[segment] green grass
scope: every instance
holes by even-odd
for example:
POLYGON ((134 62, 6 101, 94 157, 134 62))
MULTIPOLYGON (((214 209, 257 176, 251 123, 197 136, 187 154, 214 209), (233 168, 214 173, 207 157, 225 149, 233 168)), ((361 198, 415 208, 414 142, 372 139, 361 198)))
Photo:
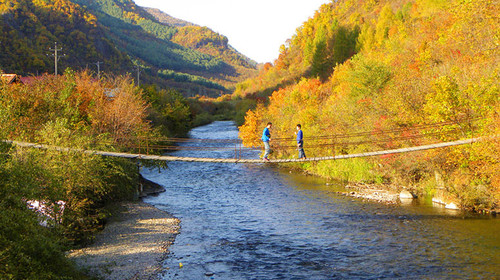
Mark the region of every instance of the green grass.
POLYGON ((347 159, 345 160, 323 161, 311 165, 307 170, 307 171, 320 176, 330 179, 339 180, 343 182, 356 182, 377 183, 381 183, 383 180, 382 175, 375 171, 376 169, 376 165, 365 159, 347 159))

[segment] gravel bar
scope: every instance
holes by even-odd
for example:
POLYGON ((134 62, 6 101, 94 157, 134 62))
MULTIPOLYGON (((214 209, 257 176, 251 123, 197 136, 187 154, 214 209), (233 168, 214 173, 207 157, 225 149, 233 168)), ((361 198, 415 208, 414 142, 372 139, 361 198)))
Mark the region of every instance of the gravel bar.
POLYGON ((94 243, 87 247, 69 252, 68 257, 87 273, 100 279, 158 279, 158 275, 162 270, 161 262, 167 257, 168 248, 174 241, 176 236, 179 232, 179 220, 169 214, 141 201, 136 202, 123 202, 116 206, 122 210, 112 217, 103 230, 97 235, 94 243))

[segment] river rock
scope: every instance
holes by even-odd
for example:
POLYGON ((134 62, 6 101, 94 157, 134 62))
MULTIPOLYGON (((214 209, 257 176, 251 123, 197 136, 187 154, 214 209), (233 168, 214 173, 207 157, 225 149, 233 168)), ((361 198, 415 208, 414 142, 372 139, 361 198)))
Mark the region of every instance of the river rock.
POLYGON ((401 191, 399 195, 400 199, 413 199, 416 197, 413 194, 406 190, 402 190, 404 191, 401 191))
POLYGON ((445 205, 446 204, 445 201, 444 203, 442 199, 437 197, 433 197, 432 200, 432 202, 439 204, 445 205))
POLYGON ((459 210, 460 208, 453 202, 446 204, 445 207, 446 209, 459 210))
POLYGON ((444 206, 445 209, 458 210, 460 210, 460 208, 458 205, 458 203, 454 202, 452 199, 443 197, 442 195, 438 195, 432 198, 432 202, 438 204, 443 205, 440 207, 444 206))

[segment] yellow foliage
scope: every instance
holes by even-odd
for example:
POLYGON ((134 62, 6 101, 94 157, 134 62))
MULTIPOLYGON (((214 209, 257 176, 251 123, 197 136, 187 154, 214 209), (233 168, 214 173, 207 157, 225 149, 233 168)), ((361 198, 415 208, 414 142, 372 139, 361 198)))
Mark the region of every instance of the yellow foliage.
POLYGON ((239 127, 239 138, 243 140, 243 145, 246 147, 255 147, 260 145, 261 128, 263 130, 265 125, 262 125, 263 121, 261 112, 262 112, 264 108, 260 103, 254 111, 250 110, 247 113, 245 117, 245 123, 239 127))
POLYGON ((377 43, 378 47, 379 46, 388 38, 390 29, 393 24, 394 15, 391 6, 387 3, 383 8, 381 12, 378 20, 376 25, 375 34, 375 39, 377 43))
MULTIPOLYGON (((349 145, 333 148, 329 146, 305 146, 307 155, 321 155, 339 152, 350 152, 426 144, 446 140, 499 134, 500 69, 498 65, 500 54, 500 6, 494 0, 463 1, 457 0, 442 1, 438 0, 360 1, 333 1, 329 7, 324 7, 298 29, 291 41, 281 49, 280 56, 275 66, 262 70, 258 77, 247 81, 239 87, 241 92, 258 94, 270 88, 274 89, 267 106, 247 113, 247 121, 241 128, 241 138, 250 143, 258 139, 265 122, 273 121, 273 137, 292 137, 295 124, 301 123, 306 136, 345 134, 370 131, 375 136, 366 136, 368 144, 349 145), (317 52, 319 40, 330 37, 334 28, 358 26, 356 53, 348 60, 335 66, 333 73, 328 79, 322 81, 310 78, 313 70, 310 63, 313 59, 320 62, 334 55, 331 49, 325 48, 317 52), (410 128, 448 121, 447 126, 416 130, 410 128), (379 143, 372 140, 413 136, 414 140, 401 141, 387 141, 379 143), (380 131, 398 129, 394 133, 379 135, 380 131), (279 84, 287 81, 286 87, 279 84)), ((375 158, 372 172, 383 172, 395 182, 432 181, 435 170, 448 179, 447 184, 464 205, 481 205, 485 207, 496 207, 500 206, 499 165, 500 148, 498 139, 463 147, 431 151, 409 156, 375 158), (383 166, 380 171, 375 166, 383 166)), ((327 165, 320 168, 309 167, 311 172, 334 173, 323 170, 327 165)), ((287 156, 292 152, 278 149, 279 156, 287 156)), ((308 139, 311 143, 326 144, 323 140, 308 139)))

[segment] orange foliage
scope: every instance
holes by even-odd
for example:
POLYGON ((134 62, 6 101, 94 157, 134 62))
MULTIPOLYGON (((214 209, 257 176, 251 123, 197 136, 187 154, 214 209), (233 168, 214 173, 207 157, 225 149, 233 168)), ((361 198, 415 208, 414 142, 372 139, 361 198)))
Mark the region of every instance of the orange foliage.
POLYGON ((1 88, 3 97, 0 101, 0 110, 2 118, 1 128, 8 138, 36 141, 34 131, 41 130, 48 122, 55 122, 59 119, 67 119, 68 129, 78 131, 83 130, 87 133, 95 136, 99 135, 111 138, 118 142, 122 142, 134 136, 149 134, 150 126, 146 119, 146 110, 148 106, 142 97, 142 93, 135 88, 130 78, 121 77, 100 81, 94 80, 88 72, 77 73, 67 72, 63 77, 46 76, 38 78, 28 85, 8 86, 3 85, 1 88))
POLYGON ((254 111, 250 110, 247 113, 245 117, 245 123, 239 127, 239 138, 243 140, 243 145, 247 147, 256 147, 261 145, 260 137, 262 132, 261 129, 263 130, 265 125, 263 125, 262 116, 261 114, 264 107, 260 103, 254 111))

